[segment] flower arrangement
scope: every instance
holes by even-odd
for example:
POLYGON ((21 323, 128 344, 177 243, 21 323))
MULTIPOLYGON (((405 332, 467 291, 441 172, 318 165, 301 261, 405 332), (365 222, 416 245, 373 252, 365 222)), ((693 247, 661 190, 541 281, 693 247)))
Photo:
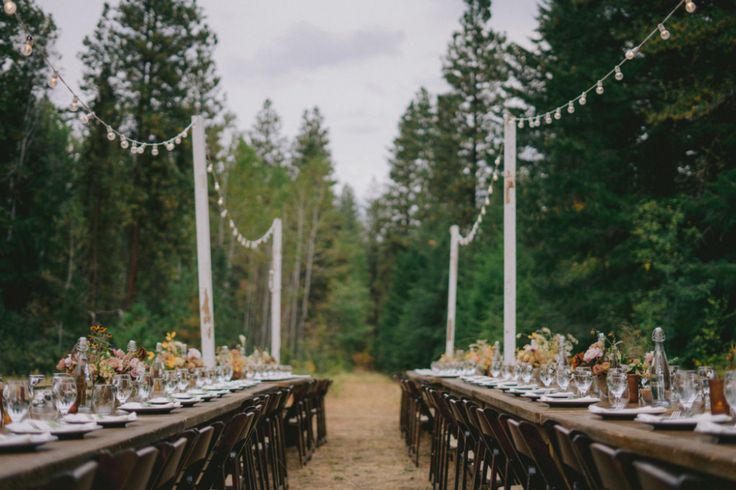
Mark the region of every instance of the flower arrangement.
POLYGON ((613 333, 606 335, 602 335, 594 330, 590 333, 597 335, 598 339, 590 345, 586 351, 575 354, 571 361, 571 366, 574 368, 581 366, 590 367, 594 376, 605 375, 613 364, 620 364, 621 358, 621 354, 619 348, 621 341, 617 339, 613 333))
MULTIPOLYGON (((164 364, 167 369, 172 369, 183 368, 192 369, 204 366, 201 352, 195 348, 187 348, 187 344, 176 340, 176 332, 166 332, 166 338, 162 345, 163 350, 162 355, 164 364)), ((149 352, 149 359, 153 359, 155 355, 153 352, 149 352)))
MULTIPOLYGON (((543 327, 531 333, 528 337, 529 342, 517 351, 517 360, 520 362, 529 363, 538 366, 548 363, 554 362, 560 351, 560 344, 558 335, 554 335, 549 328, 543 327)), ((569 356, 572 350, 572 346, 579 342, 576 338, 569 334, 565 336, 564 351, 565 356, 569 356)))
POLYGON ((468 350, 464 356, 465 360, 473 362, 477 367, 482 369, 486 373, 491 366, 495 353, 495 346, 490 344, 485 340, 477 340, 470 345, 468 350))
MULTIPOLYGON (((90 331, 88 335, 87 368, 90 379, 95 383, 110 383, 116 374, 128 374, 133 377, 137 377, 144 373, 146 369, 145 363, 146 351, 140 347, 136 352, 126 353, 120 349, 112 348, 110 344, 111 335, 107 328, 97 323, 93 323, 90 327, 90 331)), ((57 370, 71 374, 74 372, 79 361, 76 346, 74 351, 61 359, 57 364, 57 370)))
POLYGON ((648 378, 652 360, 654 355, 653 351, 649 351, 641 357, 629 358, 626 366, 627 374, 634 374, 639 375, 643 378, 648 378))

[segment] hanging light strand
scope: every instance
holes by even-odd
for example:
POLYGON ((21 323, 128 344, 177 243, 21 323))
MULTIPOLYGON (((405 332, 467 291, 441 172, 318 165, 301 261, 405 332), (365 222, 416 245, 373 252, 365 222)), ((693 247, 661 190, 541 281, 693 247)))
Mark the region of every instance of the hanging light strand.
POLYGON ((207 171, 212 176, 213 184, 218 197, 217 202, 221 218, 226 219, 232 235, 236 242, 245 248, 252 249, 257 249, 263 243, 269 240, 273 234, 275 229, 275 219, 271 224, 268 230, 260 237, 254 240, 246 238, 239 230, 234 220, 231 212, 227 209, 224 194, 216 175, 213 164, 208 160, 207 171))
POLYGON ((503 150, 503 144, 495 161, 494 167, 484 200, 471 228, 465 237, 461 234, 458 241, 459 245, 464 246, 468 245, 473 242, 480 229, 480 226, 486 213, 486 209, 490 205, 494 182, 498 181, 500 173, 499 169, 501 162, 501 154, 503 150))
POLYGON ((191 123, 173 137, 159 141, 143 141, 129 137, 122 131, 114 127, 97 115, 78 93, 67 82, 43 50, 34 48, 33 39, 29 27, 18 14, 16 4, 11 0, 3 0, 3 9, 6 15, 15 17, 24 35, 24 42, 21 48, 21 53, 25 56, 29 56, 35 53, 40 56, 52 72, 48 82, 49 87, 53 89, 59 84, 65 88, 73 98, 70 104, 70 110, 74 112, 81 110, 79 120, 84 124, 94 121, 106 128, 106 136, 109 141, 119 140, 122 149, 130 148, 131 154, 144 154, 147 147, 151 148, 150 153, 156 157, 160 152, 159 147, 171 151, 187 137, 193 123, 191 123))
POLYGON ((666 24, 683 4, 687 13, 694 13, 697 5, 691 0, 680 0, 661 22, 660 21, 639 44, 627 50, 623 58, 603 76, 577 96, 561 105, 547 112, 520 117, 512 117, 518 128, 522 129, 526 126, 531 127, 538 127, 542 125, 542 121, 547 124, 551 124, 555 120, 561 120, 564 110, 571 114, 575 112, 575 103, 583 106, 587 103, 588 95, 592 92, 598 95, 603 95, 605 91, 605 83, 611 76, 617 81, 623 80, 624 74, 621 68, 625 63, 633 61, 645 45, 659 34, 661 40, 666 41, 670 39, 671 35, 670 31, 666 28, 666 24))

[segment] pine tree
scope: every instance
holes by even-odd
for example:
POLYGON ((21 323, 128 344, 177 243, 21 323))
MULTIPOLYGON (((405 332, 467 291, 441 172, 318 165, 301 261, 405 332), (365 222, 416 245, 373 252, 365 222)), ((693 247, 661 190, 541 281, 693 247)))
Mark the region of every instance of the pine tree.
POLYGON ((263 104, 261 109, 257 115, 252 128, 248 133, 249 143, 255 150, 257 155, 267 164, 273 166, 280 166, 284 164, 286 159, 286 139, 282 134, 282 123, 280 117, 273 107, 273 103, 270 99, 266 99, 263 104))

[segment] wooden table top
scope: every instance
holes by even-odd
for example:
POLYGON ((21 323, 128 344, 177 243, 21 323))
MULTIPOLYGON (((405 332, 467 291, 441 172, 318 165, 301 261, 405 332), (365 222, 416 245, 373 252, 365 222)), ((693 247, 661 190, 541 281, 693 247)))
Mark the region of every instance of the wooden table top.
POLYGON ((155 443, 239 409, 244 400, 274 388, 309 382, 309 378, 297 378, 276 383, 265 382, 239 392, 232 393, 221 398, 198 404, 192 407, 177 409, 170 414, 154 415, 139 415, 136 421, 123 428, 114 428, 102 429, 88 434, 81 440, 60 440, 49 443, 34 451, 18 453, 0 453, 0 490, 23 490, 45 483, 53 474, 73 468, 83 463, 102 450, 116 451, 127 448, 137 448, 155 443))
POLYGON ((551 408, 542 403, 504 393, 499 390, 475 386, 456 379, 420 376, 411 371, 407 373, 410 378, 444 386, 449 390, 468 397, 499 410, 541 425, 550 420, 557 422, 568 428, 581 431, 596 441, 633 452, 656 460, 675 464, 699 472, 730 480, 736 481, 736 444, 717 444, 714 438, 691 431, 675 431, 654 429, 649 425, 633 421, 620 421, 604 420, 583 408, 551 408))

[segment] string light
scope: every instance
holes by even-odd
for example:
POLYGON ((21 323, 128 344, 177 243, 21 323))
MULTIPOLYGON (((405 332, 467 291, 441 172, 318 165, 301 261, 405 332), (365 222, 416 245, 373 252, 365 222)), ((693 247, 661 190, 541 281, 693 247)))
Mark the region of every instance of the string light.
MULTIPOLYGON (((486 196, 473 224, 466 236, 460 235, 458 241, 459 245, 464 246, 468 245, 472 243, 478 232, 484 216, 486 215, 487 209, 491 202, 490 197, 493 193, 493 183, 498 181, 499 175, 499 169, 501 162, 501 155, 499 154, 495 160, 494 164, 494 168, 490 184, 488 186, 486 196)), ((499 151, 501 154, 503 147, 503 145, 499 151)))
POLYGON ((526 121, 530 127, 540 127, 542 117, 547 125, 554 120, 561 120, 562 110, 566 107, 569 114, 575 113, 574 102, 582 106, 586 105, 588 93, 592 91, 599 95, 603 95, 605 91, 604 83, 610 76, 619 81, 623 80, 624 76, 621 66, 625 63, 635 60, 644 45, 658 35, 661 40, 666 41, 670 39, 671 35, 670 31, 666 28, 666 24, 679 8, 684 5, 687 12, 692 14, 696 9, 696 4, 691 0, 680 0, 676 5, 656 27, 638 44, 626 50, 623 59, 616 64, 613 68, 578 96, 551 110, 541 114, 533 114, 521 117, 512 117, 510 121, 515 121, 518 128, 523 129, 526 121))
POLYGON ((3 9, 5 13, 9 16, 11 16, 15 15, 17 8, 16 4, 11 0, 5 0, 4 2, 3 9))
MULTIPOLYGON (((147 147, 151 147, 151 153, 154 157, 159 154, 158 145, 164 145, 169 151, 173 151, 174 147, 182 143, 182 139, 186 138, 192 123, 187 126, 174 137, 161 141, 146 142, 127 137, 123 132, 113 127, 93 112, 90 107, 71 87, 65 80, 58 70, 43 51, 43 49, 38 49, 38 54, 51 70, 52 74, 48 82, 49 87, 54 88, 60 83, 68 92, 73 97, 69 107, 72 112, 78 111, 81 107, 84 111, 80 116, 80 121, 84 124, 95 122, 104 126, 107 139, 112 142, 119 137, 121 148, 125 150, 132 144, 131 154, 144 154, 147 147)), ((21 29, 25 35, 25 40, 20 50, 22 55, 28 57, 34 53, 33 39, 29 27, 18 14, 15 2, 11 0, 3 0, 3 11, 9 16, 15 17, 21 29)))
MULTIPOLYGON (((249 249, 257 249, 263 243, 269 239, 273 234, 275 227, 275 219, 272 223, 268 230, 258 239, 252 240, 245 238, 239 230, 231 216, 228 220, 228 225, 231 230, 233 236, 240 245, 249 249)), ((216 203, 220 210, 220 217, 224 219, 231 215, 226 207, 225 196, 223 195, 215 173, 213 164, 209 163, 206 168, 207 172, 212 176, 213 182, 213 186, 218 196, 216 203)), ((186 133, 181 135, 186 137, 186 133)))

